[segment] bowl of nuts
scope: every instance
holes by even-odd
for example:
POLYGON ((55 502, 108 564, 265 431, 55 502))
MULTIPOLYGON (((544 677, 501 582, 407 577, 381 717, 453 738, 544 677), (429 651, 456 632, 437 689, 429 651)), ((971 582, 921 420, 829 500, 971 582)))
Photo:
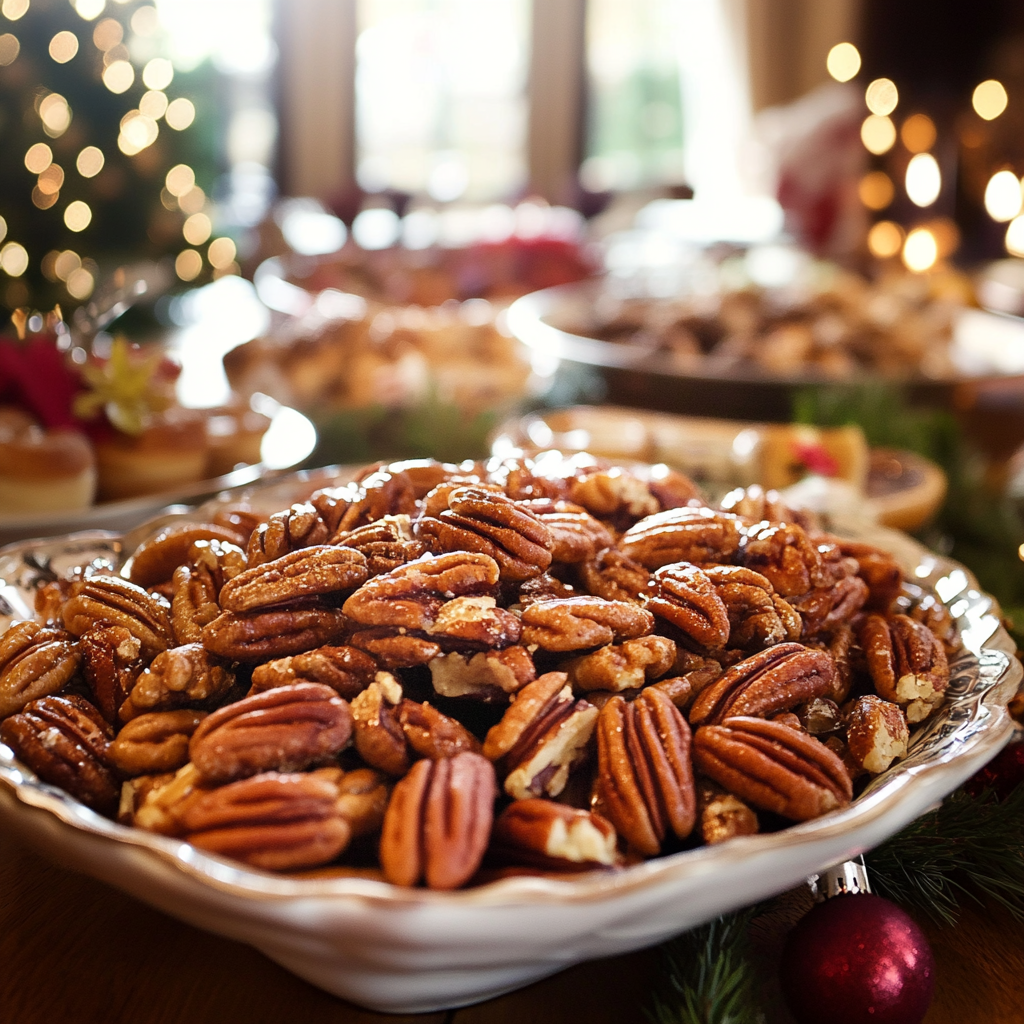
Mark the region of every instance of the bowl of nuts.
POLYGON ((592 456, 551 451, 452 466, 427 460, 298 474, 120 534, 95 532, 11 545, 0 552, 0 820, 43 851, 191 923, 251 944, 313 984, 373 1009, 406 1012, 454 1006, 494 996, 582 960, 647 946, 714 916, 793 886, 809 874, 863 852, 918 816, 994 755, 1012 732, 1006 706, 1023 674, 995 606, 961 566, 872 524, 837 535, 772 493, 749 487, 711 507, 687 478, 662 466, 612 464, 592 456))

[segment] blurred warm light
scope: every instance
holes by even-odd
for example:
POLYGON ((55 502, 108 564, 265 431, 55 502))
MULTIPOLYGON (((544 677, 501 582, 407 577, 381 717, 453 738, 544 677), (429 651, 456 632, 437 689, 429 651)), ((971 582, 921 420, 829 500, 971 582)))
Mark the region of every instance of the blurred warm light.
POLYGON ((92 274, 84 268, 79 267, 67 278, 66 287, 69 294, 75 299, 83 300, 89 297, 93 291, 95 282, 92 274))
POLYGON ((122 120, 120 133, 118 139, 118 148, 128 156, 133 156, 140 152, 156 141, 159 133, 159 127, 154 119, 143 114, 139 111, 133 109, 122 120))
POLYGON ((7 224, 5 219, 0 215, 0 242, 6 237, 7 231, 7 224))
POLYGON ((168 171, 165 178, 165 186, 170 194, 176 197, 180 197, 188 192, 195 186, 195 175, 192 168, 184 164, 178 164, 168 171))
POLYGON ((57 254, 53 268, 57 278, 62 281, 67 281, 71 274, 81 267, 81 260, 77 253, 71 250, 66 250, 57 254))
POLYGON ((371 208, 362 211, 353 219, 352 230, 352 237, 360 247, 369 250, 375 250, 387 248, 395 244, 400 234, 400 220, 395 212, 387 208, 371 208))
POLYGON ((143 94, 139 103, 139 109, 141 113, 156 120, 160 119, 166 112, 168 105, 168 100, 164 92, 151 90, 143 94))
POLYGON ((54 61, 61 64, 67 63, 75 57, 79 48, 79 41, 73 32, 65 30, 54 35, 50 42, 48 50, 49 54, 54 61))
POLYGON ((890 117, 872 114, 865 119, 861 127, 861 138, 864 145, 872 154, 879 155, 889 152, 896 140, 896 128, 890 117))
POLYGON ((105 161, 104 155, 100 149, 94 146, 87 146, 79 152, 76 162, 76 167, 81 177, 91 178, 97 175, 103 168, 105 161))
POLYGON ((27 250, 17 242, 7 242, 0 251, 0 268, 11 277, 20 277, 28 267, 29 260, 27 250))
POLYGON ((1005 238, 1005 245, 1008 252, 1012 255, 1020 257, 1024 257, 1024 214, 1013 219, 1008 226, 1005 238))
POLYGON ((55 163, 51 163, 44 171, 39 174, 37 184, 40 191, 48 195, 53 195, 57 193, 64 183, 65 175, 63 169, 55 163))
POLYGON ((895 85, 890 79, 881 78, 873 81, 868 85, 865 94, 865 100, 868 108, 872 114, 883 116, 891 114, 895 109, 898 103, 898 91, 895 85))
POLYGON ((55 205, 59 198, 59 190, 51 192, 44 192, 37 183, 32 190, 30 198, 34 206, 43 210, 48 209, 55 205))
POLYGON ((41 100, 39 106, 39 113, 46 134, 55 138, 60 136, 69 127, 71 120, 71 111, 64 97, 57 93, 50 93, 41 100))
POLYGON ((228 276, 241 276, 241 270, 240 266, 236 261, 233 261, 221 267, 215 268, 213 275, 214 280, 218 280, 223 277, 228 276))
POLYGON ((165 113, 165 119, 170 128, 180 131, 186 129, 191 125, 195 117, 195 108, 190 100, 180 97, 170 102, 165 113))
POLYGON ((153 36, 160 28, 158 12, 155 7, 149 5, 138 8, 132 15, 130 25, 133 32, 142 37, 153 36))
POLYGON ((922 153, 914 156, 908 164, 905 180, 905 185, 908 196, 914 204, 920 207, 926 207, 934 203, 940 194, 942 181, 939 165, 932 154, 922 153))
POLYGON ((977 114, 985 120, 992 120, 998 117, 1006 109, 1008 102, 1007 92, 1004 87, 999 81, 990 79, 979 84, 975 89, 972 96, 972 105, 977 114))
POLYGON ((880 170, 866 174, 861 180, 858 187, 858 194, 863 205, 872 210, 882 210, 892 202, 895 192, 894 186, 888 175, 880 170))
POLYGON ((20 50, 20 45, 18 39, 12 34, 6 33, 0 36, 0 66, 8 66, 16 59, 20 50))
POLYGON ((190 215, 202 211, 206 203, 206 196, 204 191, 200 187, 196 186, 177 199, 177 208, 187 215, 190 215))
POLYGON ((184 281, 192 281, 202 272, 202 257, 195 249, 187 249, 179 253, 175 261, 175 270, 178 277, 184 281))
POLYGON ((94 29, 92 37, 94 45, 103 52, 107 51, 120 44, 123 39, 123 28, 120 22, 114 18, 107 18, 97 24, 94 29))
POLYGON ((927 227, 935 239, 938 258, 943 259, 952 255, 959 247, 961 238, 959 229, 953 220, 947 217, 942 217, 928 222, 927 227))
POLYGON ((997 222, 1005 222, 1013 220, 1021 212, 1022 200, 1022 183, 1012 171, 1003 170, 993 174, 985 188, 984 203, 987 213, 997 222))
POLYGON ((88 204, 80 200, 76 200, 69 204, 64 213, 64 221, 69 230, 79 232, 85 229, 92 220, 92 212, 88 204))
POLYGON ((92 20, 99 16, 103 11, 105 6, 105 0, 73 0, 73 5, 78 14, 85 20, 92 20))
POLYGON ((907 268, 914 272, 922 272, 933 266, 938 256, 938 247, 936 239, 932 232, 926 228, 918 227, 909 233, 904 243, 902 255, 903 261, 907 268))
POLYGON ((115 60, 106 67, 101 75, 104 84, 112 93, 121 94, 128 90, 134 82, 135 72, 130 62, 126 60, 115 60))
POLYGON ((43 172, 52 162, 53 158, 51 149, 46 143, 36 143, 31 146, 26 153, 24 160, 25 167, 32 173, 39 174, 43 172))
POLYGON ((900 136, 904 146, 912 153, 922 153, 931 149, 935 142, 937 135, 935 124, 927 115, 918 113, 910 116, 904 122, 900 131, 900 136))
POLYGON ((127 47, 123 44, 118 44, 103 53, 102 60, 103 67, 105 68, 118 61, 130 61, 131 55, 127 47))
POLYGON ((898 254, 903 244, 903 231, 897 224, 891 221, 881 221, 872 226, 868 234, 868 245, 870 253, 877 258, 888 258, 898 254))
POLYGON ((172 82, 174 71, 171 61, 165 58, 156 57, 150 60, 145 66, 142 73, 143 83, 151 90, 163 90, 172 82))
POLYGON ((0 6, 0 13, 9 20, 14 21, 20 19, 27 11, 29 7, 29 0, 3 0, 2 6, 0 6))
POLYGON ((55 282, 57 279, 55 268, 56 261, 61 255, 59 251, 52 250, 44 256, 40 262, 41 270, 44 276, 48 281, 55 282))
POLYGON ((828 54, 826 62, 827 69, 832 78, 840 82, 846 82, 855 77, 861 68, 861 57, 857 48, 852 43, 842 42, 832 47, 828 54))
POLYGON ((185 220, 182 230, 185 239, 190 245, 199 246, 208 240, 212 232, 212 224, 209 217, 203 213, 195 213, 185 220))
POLYGON ((220 270, 226 269, 233 264, 238 250, 233 240, 227 237, 220 237, 211 242, 208 251, 208 260, 213 267, 220 270))

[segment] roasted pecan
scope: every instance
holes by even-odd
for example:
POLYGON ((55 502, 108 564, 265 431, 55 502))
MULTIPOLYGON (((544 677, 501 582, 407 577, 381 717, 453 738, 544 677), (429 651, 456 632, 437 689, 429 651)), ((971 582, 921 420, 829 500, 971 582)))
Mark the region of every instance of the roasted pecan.
POLYGON ((868 597, 866 605, 871 611, 887 612, 900 593, 903 580, 901 567, 898 561, 890 554, 868 544, 839 538, 828 537, 835 542, 844 556, 854 558, 858 564, 858 574, 868 587, 868 597))
POLYGON ((702 837, 707 845, 715 845, 739 836, 756 834, 760 831, 757 817, 753 810, 737 797, 707 778, 698 778, 696 785, 697 815, 702 837))
POLYGON ((32 700, 58 692, 74 675, 81 661, 79 646, 65 630, 42 627, 38 622, 27 621, 15 624, 0 636, 0 719, 19 711, 32 700))
POLYGON ((625 529, 644 517, 659 512, 663 507, 646 482, 626 469, 618 467, 610 469, 598 469, 587 473, 571 482, 569 492, 570 499, 598 518, 609 522, 617 529, 625 529))
POLYGON ((215 594, 215 598, 219 599, 220 591, 224 584, 247 568, 245 552, 241 546, 217 540, 201 540, 195 542, 188 551, 188 563, 198 572, 203 574, 209 578, 211 591, 215 594))
POLYGON ((784 643, 767 649, 734 665, 700 695, 690 709, 689 720, 694 726, 720 722, 730 716, 770 715, 791 709, 829 691, 835 674, 834 664, 827 653, 807 648, 795 643, 784 643))
POLYGON ((561 666, 576 689, 584 691, 603 690, 617 692, 637 689, 662 676, 674 665, 677 645, 670 639, 656 634, 625 641, 622 645, 609 645, 589 654, 568 661, 561 666))
POLYGON ((563 652, 602 646, 613 642, 634 638, 652 632, 655 616, 631 602, 609 601, 594 597, 581 596, 533 603, 522 611, 523 644, 536 645, 546 650, 563 652))
POLYGON ((464 647, 479 647, 500 649, 513 645, 519 640, 522 630, 519 618, 511 612, 497 606, 494 597, 481 596, 477 597, 457 597, 441 606, 433 623, 426 631, 428 636, 435 639, 443 637, 445 642, 464 647))
POLYGON ((418 761, 395 788, 384 819, 380 848, 381 865, 388 882, 412 887, 422 880, 432 889, 454 889, 464 884, 477 870, 486 848, 493 818, 493 805, 496 794, 494 771, 490 763, 478 754, 464 752, 451 759, 418 761))
POLYGON ((60 787, 91 808, 105 814, 112 814, 117 808, 120 790, 108 753, 113 733, 99 711, 85 699, 76 695, 51 695, 29 702, 20 712, 5 719, 0 725, 0 740, 10 746, 17 757, 43 781, 60 787))
POLYGON ((139 586, 115 576, 95 575, 74 582, 69 589, 70 595, 63 608, 64 623, 71 633, 80 636, 98 624, 120 625, 125 628, 140 641, 142 658, 150 659, 175 644, 166 602, 155 597, 139 586))
POLYGON ((190 741, 190 758, 205 779, 215 783, 225 783, 269 770, 296 771, 331 758, 344 748, 352 734, 352 717, 348 704, 329 687, 313 683, 298 683, 246 697, 214 712, 197 728, 190 741))
POLYGON ((733 515, 704 507, 687 506, 668 510, 647 517, 629 529, 619 540, 619 547, 627 556, 652 570, 675 562, 706 563, 728 563, 740 545, 742 520, 733 515))
POLYGON ((959 637, 956 623, 947 606, 931 594, 924 594, 917 592, 917 588, 905 588, 904 592, 897 601, 897 610, 908 615, 929 628, 942 643, 947 655, 955 653, 959 646, 959 637))
POLYGON ((664 692, 679 710, 685 712, 697 697, 702 692, 722 675, 722 666, 719 661, 694 654, 678 648, 676 660, 670 671, 674 674, 653 684, 654 688, 664 692))
POLYGON ((371 683, 378 669, 373 659, 361 651, 349 646, 325 646, 306 653, 275 660, 258 666, 253 670, 250 694, 300 682, 313 682, 329 686, 346 699, 351 700, 371 683))
POLYGON ((124 777, 127 777, 176 771, 189 761, 189 739, 207 713, 190 710, 178 710, 143 714, 125 724, 109 748, 109 758, 124 777))
POLYGON ((174 587, 171 602, 171 622, 176 644, 196 643, 201 641, 202 628, 214 619, 221 613, 215 586, 207 574, 195 572, 191 566, 183 565, 175 569, 172 581, 174 587))
POLYGON ((249 566, 254 567, 273 560, 298 549, 328 543, 331 533, 316 507, 309 502, 293 504, 289 509, 273 514, 266 523, 262 523, 251 533, 246 552, 249 566))
POLYGON ((408 770, 412 760, 407 740, 398 715, 398 707, 403 700, 401 686, 389 672, 378 672, 374 682, 351 701, 355 748, 367 764, 394 777, 402 777, 408 770))
POLYGON ((235 680, 234 673, 198 644, 190 644, 162 652, 138 677, 128 697, 119 710, 119 718, 124 722, 144 712, 174 710, 186 707, 194 708, 211 705, 228 693, 235 680))
POLYGON ((844 717, 835 701, 827 697, 816 697, 805 704, 798 706, 795 710, 802 727, 811 735, 821 737, 842 729, 845 723, 844 717))
POLYGON ((691 736, 689 726, 667 696, 655 689, 646 689, 631 704, 615 696, 601 710, 597 725, 598 766, 595 792, 601 807, 618 832, 634 849, 647 856, 658 855, 669 831, 681 840, 690 834, 695 820, 695 790, 690 756, 691 736))
POLYGON ((698 567, 684 563, 663 566, 655 572, 644 600, 645 607, 659 617, 669 622, 700 646, 711 649, 724 647, 729 638, 730 621, 726 606, 708 576, 698 567))
POLYGON ((727 609, 729 621, 729 646, 735 648, 758 650, 786 640, 794 641, 799 639, 803 626, 800 616, 790 604, 776 594, 768 579, 750 569, 737 566, 707 566, 704 571, 727 609))
POLYGON ((179 816, 188 804, 211 787, 204 781, 195 766, 188 762, 174 774, 163 774, 130 780, 124 784, 119 820, 146 830, 166 835, 179 836, 185 832, 179 816))
POLYGON ((445 715, 429 704, 406 699, 401 701, 397 709, 397 717, 410 747, 420 756, 435 759, 443 757, 452 757, 465 750, 479 752, 481 748, 480 742, 458 721, 445 715))
MULTIPOLYGON (((384 775, 370 768, 361 768, 342 773, 336 783, 338 791, 337 808, 349 825, 353 839, 380 832, 391 791, 391 785, 384 775)), ((332 772, 336 769, 324 769, 319 771, 332 772)))
POLYGON ((129 569, 129 579, 140 587, 147 588, 170 581, 175 569, 186 562, 192 545, 198 541, 218 540, 235 546, 240 539, 238 530, 210 523, 166 527, 139 547, 132 556, 129 569))
POLYGON ((225 506, 218 510, 212 518, 213 524, 227 528, 237 535, 233 542, 244 552, 246 545, 251 534, 259 525, 262 520, 261 516, 250 506, 243 504, 225 506))
POLYGON ((552 561, 571 564, 593 559, 598 552, 609 547, 614 543, 614 539, 606 527, 580 506, 567 502, 543 499, 520 502, 519 506, 535 514, 551 534, 552 561))
POLYGON ((34 599, 34 608, 38 619, 45 624, 52 626, 62 626, 63 622, 61 614, 63 604, 66 599, 72 581, 64 577, 44 583, 36 588, 34 599))
MULTIPOLYGON (((432 459, 408 459, 376 467, 373 472, 382 471, 393 476, 400 476, 408 483, 416 500, 421 499, 435 487, 445 481, 462 473, 461 468, 455 464, 445 463, 432 459)), ((357 478, 360 483, 372 474, 364 470, 357 478)))
POLYGON ((362 492, 357 483, 350 482, 343 485, 318 489, 309 496, 306 502, 314 508, 327 531, 327 538, 334 536, 343 517, 350 506, 360 500, 362 492))
POLYGON ((554 457, 546 467, 538 466, 537 461, 527 457, 518 456, 491 459, 484 468, 485 482, 499 486, 510 497, 517 501, 546 498, 557 499, 568 498, 569 483, 565 475, 573 473, 573 464, 558 452, 542 453, 542 457, 549 455, 554 457))
POLYGON ((942 701, 950 676, 946 655, 942 643, 927 627, 906 615, 894 615, 887 618, 874 613, 866 616, 858 635, 876 691, 882 698, 903 706, 910 724, 927 718, 942 701))
POLYGON ((335 537, 388 516, 413 513, 416 506, 416 491, 408 475, 403 472, 392 473, 385 469, 379 469, 362 478, 358 483, 359 494, 345 509, 331 536, 335 537))
POLYGON ((508 694, 517 692, 536 678, 536 671, 530 653, 524 647, 515 646, 499 651, 495 650, 466 654, 454 652, 433 658, 429 663, 433 687, 437 694, 447 697, 471 697, 485 701, 505 700, 508 694))
POLYGON ((505 491, 496 484, 481 482, 478 476, 459 474, 437 485, 426 494, 421 502, 421 508, 417 519, 430 518, 436 519, 441 513, 449 508, 448 501, 449 495, 454 491, 470 486, 477 490, 481 490, 504 495, 505 491))
POLYGON ((780 723, 752 717, 731 717, 721 724, 703 726, 695 732, 693 747, 694 766, 700 771, 749 804, 796 821, 808 820, 849 803, 852 797, 852 785, 848 772, 839 757, 817 740, 803 732, 780 723))
POLYGON ((748 528, 743 538, 738 557, 742 564, 766 577, 780 596, 787 598, 803 595, 816 588, 829 587, 835 582, 816 546, 801 527, 793 523, 773 523, 763 522, 748 528))
POLYGON ((141 655, 142 643, 123 626, 98 625, 85 632, 80 639, 79 647, 82 657, 82 670, 96 705, 109 723, 116 723, 121 706, 127 699, 144 667, 141 655))
POLYGON ((567 584, 548 573, 544 573, 524 582, 519 587, 515 603, 521 608, 538 601, 569 597, 578 596, 573 586, 567 584))
POLYGON ((529 866, 552 871, 571 871, 613 866, 618 862, 615 830, 611 823, 597 813, 571 807, 548 800, 531 798, 516 801, 504 809, 495 820, 487 853, 489 862, 529 866))
POLYGON ((202 629, 202 644, 210 652, 225 658, 245 662, 257 662, 301 653, 342 641, 352 624, 338 609, 304 605, 297 605, 284 608, 241 614, 225 612, 202 629))
POLYGON ((189 842, 205 850, 239 860, 258 868, 275 871, 312 867, 332 860, 343 851, 351 838, 351 829, 337 807, 337 786, 312 774, 284 774, 269 772, 232 783, 199 795, 184 806, 178 817, 189 842))
POLYGON ((442 654, 442 647, 439 643, 424 636, 405 632, 404 627, 376 627, 356 631, 348 638, 351 645, 367 653, 384 669, 393 670, 425 665, 442 654))
POLYGON ((642 593, 646 592, 650 578, 650 573, 646 568, 613 547, 597 553, 595 559, 580 564, 579 573, 581 584, 590 594, 610 600, 637 600, 642 593))
POLYGON ((365 556, 368 576, 377 576, 423 556, 429 550, 427 544, 414 536, 410 515, 386 516, 374 522, 345 533, 335 535, 331 542, 356 550, 365 556))
POLYGON ((836 627, 824 637, 808 641, 806 645, 827 651, 832 658, 836 668, 836 673, 829 691, 823 695, 838 704, 842 704, 846 700, 854 680, 853 666, 851 660, 851 652, 854 645, 854 636, 852 628, 847 623, 836 627))
POLYGON ((861 608, 868 597, 868 585, 857 576, 848 576, 831 585, 817 588, 804 595, 789 597, 789 603, 799 614, 803 622, 803 634, 809 637, 833 629, 850 621, 861 608))
POLYGON ((584 700, 575 700, 565 672, 550 672, 540 677, 513 696, 511 705, 500 722, 488 731, 483 748, 484 756, 497 764, 505 778, 504 791, 516 799, 543 795, 556 796, 564 789, 572 768, 586 756, 586 747, 597 719, 597 709, 584 700))
POLYGON ((847 716, 847 745, 850 756, 858 766, 873 774, 877 774, 887 769, 894 760, 900 760, 906 756, 909 742, 909 729, 902 710, 895 704, 873 695, 866 695, 857 699, 847 716))
POLYGON ((742 488, 737 488, 727 494, 719 504, 721 510, 730 512, 756 523, 763 521, 796 523, 806 530, 814 526, 814 515, 804 510, 793 509, 784 502, 778 491, 772 489, 766 490, 757 484, 742 488))

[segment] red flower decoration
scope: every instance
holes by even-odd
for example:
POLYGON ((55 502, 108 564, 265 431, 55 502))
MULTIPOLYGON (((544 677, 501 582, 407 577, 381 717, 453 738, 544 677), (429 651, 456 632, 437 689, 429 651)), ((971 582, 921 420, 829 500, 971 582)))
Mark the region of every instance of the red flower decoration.
POLYGON ((55 337, 46 335, 37 335, 24 342, 8 338, 0 338, 0 400, 17 404, 33 415, 48 429, 82 429, 72 411, 73 400, 82 388, 79 376, 67 363, 65 354, 58 350, 55 337))

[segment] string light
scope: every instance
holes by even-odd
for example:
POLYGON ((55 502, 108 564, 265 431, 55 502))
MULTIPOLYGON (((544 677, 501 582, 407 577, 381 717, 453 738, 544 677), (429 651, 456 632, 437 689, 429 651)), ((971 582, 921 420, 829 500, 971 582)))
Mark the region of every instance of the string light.
POLYGON ((203 213, 195 213, 187 218, 183 226, 182 232, 185 239, 190 245, 198 246, 207 241, 212 233, 212 224, 209 217, 203 213))
POLYGON ((112 93, 121 94, 128 90, 134 82, 135 72, 130 62, 126 60, 115 60, 106 67, 102 74, 103 83, 112 93))
POLYGON ((92 37, 94 45, 103 52, 109 51, 122 42, 123 38, 123 27, 117 19, 107 18, 97 24, 93 31, 92 37))
POLYGON ((895 189, 892 181, 884 171, 875 171, 864 176, 858 186, 858 194, 863 205, 872 210, 881 210, 891 204, 895 194, 895 189))
POLYGON ((0 215, 0 241, 2 241, 6 236, 8 230, 6 220, 0 215))
POLYGON ((894 124, 888 116, 872 114, 865 119, 861 127, 861 139, 868 151, 875 155, 881 155, 889 151, 896 141, 896 129, 894 124))
POLYGON ((215 269, 226 269, 234 262, 237 251, 236 245, 232 239, 227 237, 220 237, 211 242, 208 251, 208 260, 215 269))
POLYGON ((900 131, 900 137, 906 149, 912 153, 921 153, 929 151, 936 141, 937 134, 935 124, 927 115, 919 113, 910 116, 904 122, 900 131))
POLYGON ((6 33, 0 36, 0 66, 8 66, 16 59, 20 50, 20 44, 17 38, 12 34, 6 33))
POLYGON ((142 79, 147 88, 153 90, 164 90, 173 80, 174 70, 171 61, 165 58, 153 58, 145 66, 142 73, 142 79))
POLYGON ((158 120, 165 114, 168 106, 168 100, 166 94, 161 91, 157 91, 149 90, 140 98, 139 107, 140 112, 149 117, 158 120))
POLYGON ((170 128, 180 131, 186 129, 193 123, 195 116, 195 108, 190 100, 180 97, 170 102, 165 113, 165 120, 170 128))
POLYGON ((0 13, 9 20, 14 21, 19 20, 27 11, 29 7, 29 0, 3 0, 2 6, 0 6, 0 13))
POLYGON ((74 232, 79 232, 85 230, 91 222, 92 212, 88 204, 81 200, 75 200, 69 204, 64 213, 64 222, 68 229, 74 232))
POLYGON ((182 280, 188 282, 193 280, 201 273, 203 264, 201 255, 194 249, 187 249, 179 253, 175 261, 175 270, 178 277, 182 280))
POLYGON ((165 178, 165 187, 172 196, 179 197, 190 191, 195 186, 195 175, 192 168, 184 164, 178 164, 168 171, 165 178))
POLYGON ((880 221, 874 225, 869 232, 867 241, 870 253, 877 258, 889 258, 898 254, 902 248, 904 237, 902 229, 894 221, 880 221))
POLYGON ((53 162, 52 149, 46 143, 36 143, 29 148, 25 155, 24 162, 26 169, 35 174, 40 174, 53 162))
POLYGON ((855 77, 861 68, 861 57, 857 48, 850 42, 841 42, 830 49, 826 61, 827 70, 834 79, 840 82, 846 82, 855 77))
POLYGON ((866 89, 865 98, 868 109, 875 115, 884 116, 891 114, 898 104, 898 92, 896 86, 890 79, 880 78, 871 82, 866 89))
POLYGON ((1020 257, 1024 257, 1024 216, 1017 216, 1009 224, 1006 232, 1005 241, 1005 245, 1008 252, 1012 255, 1020 257))
POLYGON ((64 30, 54 35, 49 44, 48 51, 51 58, 59 64, 66 64, 77 55, 79 47, 79 41, 76 35, 70 31, 64 30))
POLYGON ((81 176, 87 178, 95 177, 103 168, 105 161, 104 155, 98 147, 92 146, 86 146, 78 155, 76 162, 76 168, 81 176))
POLYGON ((938 163, 931 154, 923 153, 914 156, 910 161, 906 170, 905 185, 908 196, 914 204, 920 207, 926 207, 935 202, 941 192, 941 173, 938 163))
POLYGON ((1021 212, 1022 200, 1022 183, 1012 171, 1002 170, 994 174, 987 184, 984 195, 985 208, 991 218, 998 222, 1007 222, 1012 220, 1021 212))
POLYGON ((28 267, 29 261, 28 254, 25 248, 17 242, 7 242, 0 251, 0 268, 11 277, 20 277, 28 267))
POLYGON ((919 273, 929 269, 933 266, 938 256, 938 247, 936 239, 932 232, 926 228, 919 227, 911 231, 907 236, 903 246, 902 258, 906 267, 912 271, 919 273))
POLYGON ((972 105, 978 116, 985 120, 993 120, 1003 113, 1007 106, 1008 100, 1006 89, 998 80, 990 79, 979 84, 975 89, 972 96, 972 105))

